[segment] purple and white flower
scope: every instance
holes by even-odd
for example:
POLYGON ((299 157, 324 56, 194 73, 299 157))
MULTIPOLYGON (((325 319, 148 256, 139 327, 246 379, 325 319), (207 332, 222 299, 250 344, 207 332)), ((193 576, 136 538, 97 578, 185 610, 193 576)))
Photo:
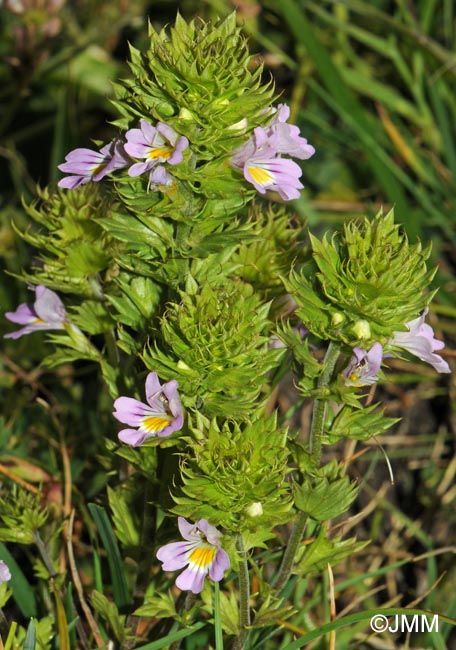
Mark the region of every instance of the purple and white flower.
POLYGON ((2 584, 11 580, 12 575, 6 563, 2 560, 0 560, 0 584, 2 584))
POLYGON ((66 162, 58 166, 58 169, 64 172, 74 174, 63 178, 58 182, 58 186, 67 189, 73 189, 92 181, 96 182, 100 181, 108 174, 113 171, 127 166, 131 162, 124 149, 122 142, 118 138, 104 146, 100 151, 96 151, 86 148, 78 148, 70 152, 66 157, 66 162))
POLYGON ((9 338, 16 339, 24 335, 41 330, 64 329, 68 323, 65 307, 57 294, 43 285, 39 285, 31 289, 35 291, 36 300, 32 305, 26 303, 20 304, 14 312, 6 312, 5 316, 9 321, 25 326, 14 332, 4 335, 4 338, 9 338))
POLYGON ((165 162, 171 165, 175 165, 181 163, 183 159, 183 151, 187 148, 189 143, 187 138, 179 135, 167 124, 160 122, 155 127, 144 119, 140 119, 140 129, 130 129, 126 134, 126 138, 125 151, 134 158, 143 159, 145 162, 138 162, 132 165, 128 170, 128 174, 133 177, 138 176, 150 170, 157 165, 165 162))
POLYGON ((174 184, 174 180, 173 176, 166 171, 165 167, 159 165, 152 169, 149 175, 149 186, 153 189, 160 189, 160 187, 170 187, 174 184))
POLYGON ((303 187, 299 180, 302 174, 301 167, 291 160, 278 156, 278 136, 274 134, 268 135, 264 128, 258 127, 254 129, 254 135, 248 140, 246 144, 234 151, 230 164, 244 173, 244 178, 254 186, 261 194, 265 194, 267 190, 276 190, 285 201, 298 198, 303 187))
POLYGON ((125 397, 120 397, 114 401, 114 417, 121 422, 135 428, 129 428, 121 430, 118 435, 120 440, 135 447, 140 445, 150 437, 166 437, 181 429, 183 425, 183 410, 177 389, 179 384, 174 379, 161 385, 156 372, 147 374, 145 389, 147 404, 133 398, 125 397))
POLYGON ((301 167, 288 158, 283 158, 281 154, 285 154, 302 159, 309 159, 315 152, 314 147, 308 144, 307 140, 299 135, 300 131, 298 127, 287 123, 290 112, 288 105, 280 104, 278 110, 271 108, 268 112, 275 115, 273 120, 269 126, 255 128, 253 136, 243 145, 234 151, 230 160, 231 165, 243 172, 245 179, 253 185, 262 195, 268 190, 276 190, 284 200, 291 200, 299 197, 303 186, 299 180, 302 174, 301 167))
POLYGON ((431 326, 425 323, 425 318, 429 310, 427 307, 422 314, 417 318, 407 323, 408 332, 393 332, 393 337, 390 343, 395 347, 403 349, 409 352, 423 361, 432 365, 437 372, 442 373, 447 373, 452 372, 447 362, 439 355, 434 353, 437 350, 444 348, 444 342, 434 338, 434 332, 431 326))
POLYGON ((177 577, 175 585, 182 590, 188 590, 196 594, 202 591, 204 584, 204 580, 207 574, 215 582, 222 580, 225 571, 230 568, 230 561, 228 555, 221 547, 220 539, 221 533, 205 519, 201 519, 194 524, 189 523, 185 518, 178 517, 178 526, 184 541, 170 543, 160 548, 157 553, 158 560, 162 562, 162 569, 166 571, 173 571, 188 567, 177 577))
POLYGON ((380 369, 383 356, 383 349, 381 344, 376 342, 368 352, 358 347, 353 348, 354 353, 348 365, 343 372, 344 383, 348 386, 360 387, 374 384, 379 380, 378 373, 380 369))
POLYGON ((290 156, 304 160, 310 158, 315 152, 315 148, 308 143, 307 139, 300 136, 300 130, 298 126, 287 124, 290 114, 290 109, 288 105, 284 104, 279 104, 273 121, 266 129, 268 136, 277 135, 277 152, 281 154, 286 154, 290 156))

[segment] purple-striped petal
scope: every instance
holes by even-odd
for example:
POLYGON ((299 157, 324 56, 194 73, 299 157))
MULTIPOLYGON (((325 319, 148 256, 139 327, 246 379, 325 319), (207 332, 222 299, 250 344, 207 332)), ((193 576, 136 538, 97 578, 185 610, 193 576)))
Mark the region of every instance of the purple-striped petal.
POLYGON ((134 447, 140 446, 149 436, 146 433, 136 429, 124 429, 119 432, 118 435, 119 440, 134 447))
POLYGON ((4 315, 8 320, 26 326, 14 332, 6 334, 5 338, 17 339, 24 335, 32 333, 39 330, 62 329, 67 325, 67 317, 65 307, 57 294, 43 285, 34 286, 36 301, 31 305, 24 303, 18 306, 15 312, 8 312, 4 315))
POLYGON ((219 548, 214 562, 209 570, 209 576, 213 581, 217 582, 223 579, 224 572, 230 568, 230 561, 228 556, 226 552, 221 548, 219 548))
POLYGON ((139 427, 144 417, 150 409, 143 403, 133 398, 125 397, 119 397, 114 403, 115 412, 113 414, 116 419, 125 424, 132 426, 137 426, 139 427))
POLYGON ((179 570, 188 564, 188 554, 189 546, 188 542, 172 542, 162 547, 157 551, 156 556, 163 564, 162 569, 166 571, 172 571, 179 570))
POLYGON ((178 576, 175 582, 176 585, 179 589, 191 591, 192 593, 197 594, 201 592, 204 585, 205 573, 202 573, 189 568, 187 568, 178 576))
POLYGON ((427 307, 422 314, 417 318, 407 323, 408 332, 393 332, 392 345, 406 350, 423 361, 430 364, 438 373, 447 373, 451 372, 449 365, 440 355, 434 354, 435 350, 440 350, 446 345, 442 341, 435 339, 434 332, 431 326, 425 323, 425 318, 429 310, 427 307))
POLYGON ((26 324, 34 320, 37 316, 35 312, 28 303, 21 303, 17 308, 15 312, 6 312, 5 317, 12 322, 20 324, 26 324))
POLYGON ((38 285, 36 288, 36 300, 34 304, 34 309, 38 317, 49 324, 63 325, 67 318, 65 308, 61 300, 57 294, 43 285, 38 285))

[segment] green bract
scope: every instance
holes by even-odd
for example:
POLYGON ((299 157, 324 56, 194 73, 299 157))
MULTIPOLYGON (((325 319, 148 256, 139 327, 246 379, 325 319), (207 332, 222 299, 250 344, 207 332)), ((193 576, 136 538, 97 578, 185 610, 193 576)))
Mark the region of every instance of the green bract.
POLYGON ((161 321, 161 332, 162 342, 151 343, 144 355, 145 364, 166 380, 173 378, 178 380, 185 406, 192 409, 201 408, 205 414, 239 418, 250 417, 263 387, 267 382, 266 373, 276 366, 283 350, 269 350, 267 331, 270 324, 268 319, 269 303, 263 304, 250 285, 238 281, 220 278, 218 286, 203 285, 203 287, 187 282, 187 292, 181 292, 181 302, 170 302, 161 321))
POLYGON ((109 275, 116 267, 114 260, 119 246, 98 224, 98 220, 103 220, 109 214, 109 202, 99 186, 94 184, 71 192, 60 190, 52 195, 48 190, 39 190, 40 203, 36 202, 26 207, 27 214, 39 226, 20 234, 26 241, 42 251, 40 257, 40 264, 33 269, 34 274, 23 274, 26 278, 36 284, 41 283, 51 289, 79 294, 89 298, 101 299, 100 285, 96 279, 97 274, 103 272, 109 275))
POLYGON ((188 452, 182 454, 182 493, 174 495, 176 513, 192 519, 204 518, 234 533, 242 532, 251 536, 252 545, 257 545, 270 537, 272 526, 290 520, 292 502, 289 483, 285 480, 289 470, 287 466, 288 450, 286 444, 286 431, 277 428, 276 417, 262 418, 241 424, 227 420, 220 427, 215 420, 210 421, 199 416, 193 429, 195 437, 188 452))
POLYGON ((292 273, 286 285, 298 304, 297 314, 309 330, 318 337, 360 346, 366 350, 376 341, 384 343, 393 331, 404 330, 404 324, 417 316, 429 302, 433 294, 425 294, 436 271, 428 271, 426 265, 431 248, 423 249, 421 244, 410 245, 406 237, 394 223, 394 215, 392 209, 387 215, 379 213, 373 221, 349 222, 344 226, 343 232, 329 240, 326 236, 320 241, 311 235, 312 259, 299 270, 292 273))

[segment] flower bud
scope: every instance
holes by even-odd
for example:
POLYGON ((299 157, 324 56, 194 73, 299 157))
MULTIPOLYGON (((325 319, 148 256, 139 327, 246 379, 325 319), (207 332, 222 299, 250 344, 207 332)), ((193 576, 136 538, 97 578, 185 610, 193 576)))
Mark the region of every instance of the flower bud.
POLYGON ((177 367, 181 370, 187 371, 191 371, 191 369, 184 361, 180 360, 177 363, 177 367))
POLYGON ((246 129, 248 125, 248 121, 246 118, 242 118, 241 120, 235 123, 228 127, 227 128, 228 130, 233 131, 242 131, 246 129))
POLYGON ((263 508, 261 503, 259 502, 253 502, 246 510, 247 514, 252 517, 257 517, 262 515, 263 513, 263 508))
POLYGON ((345 319, 345 317, 342 313, 338 312, 335 312, 332 316, 331 320, 333 327, 337 327, 343 323, 345 319))
POLYGON ((195 119, 193 114, 191 111, 184 107, 182 107, 179 112, 179 117, 181 120, 190 121, 194 121, 195 119))
POLYGON ((364 320, 357 320, 352 327, 352 329, 357 338, 361 340, 367 340, 371 338, 371 331, 370 326, 368 321, 364 320))

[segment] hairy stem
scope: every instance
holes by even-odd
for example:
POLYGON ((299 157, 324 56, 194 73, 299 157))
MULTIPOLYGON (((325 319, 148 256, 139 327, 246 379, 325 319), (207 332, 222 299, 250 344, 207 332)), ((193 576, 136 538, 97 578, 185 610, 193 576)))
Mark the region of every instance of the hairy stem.
MULTIPOLYGON (((290 576, 296 554, 303 536, 307 522, 307 515, 304 513, 299 513, 286 547, 280 568, 272 583, 276 590, 281 591, 287 582, 290 576)), ((326 412, 327 400, 323 399, 317 399, 314 403, 309 446, 314 464, 318 466, 320 462, 322 442, 326 412)), ((318 388, 323 388, 328 385, 333 373, 336 362, 340 352, 340 347, 330 341, 323 363, 323 370, 320 376, 317 384, 318 388)))
MULTIPOLYGON (((320 461, 322 442, 322 438, 326 414, 327 399, 316 399, 314 403, 313 410, 309 444, 310 451, 315 465, 319 465, 320 461)), ((328 385, 333 373, 336 362, 339 356, 340 350, 339 346, 330 341, 323 363, 323 371, 319 378, 317 386, 321 389, 328 385)))

